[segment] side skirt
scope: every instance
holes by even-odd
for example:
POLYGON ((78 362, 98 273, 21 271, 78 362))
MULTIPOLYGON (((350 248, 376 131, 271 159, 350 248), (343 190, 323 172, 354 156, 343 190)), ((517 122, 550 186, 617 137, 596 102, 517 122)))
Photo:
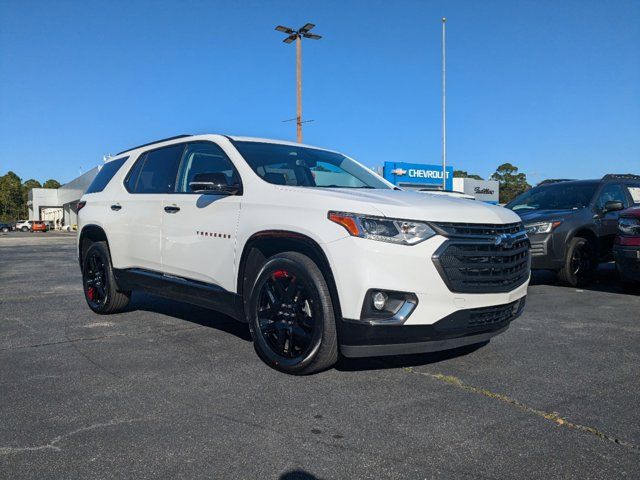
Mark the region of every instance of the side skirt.
POLYGON ((135 269, 114 269, 114 274, 119 290, 140 290, 166 298, 185 302, 212 309, 225 314, 241 322, 245 322, 242 297, 236 293, 230 292, 216 285, 152 271, 133 268, 135 269))

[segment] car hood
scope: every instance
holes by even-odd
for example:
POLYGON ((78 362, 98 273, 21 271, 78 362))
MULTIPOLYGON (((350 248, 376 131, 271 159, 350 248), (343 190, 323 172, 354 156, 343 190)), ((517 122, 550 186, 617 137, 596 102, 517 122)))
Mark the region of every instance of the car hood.
POLYGON ((314 205, 316 201, 332 210, 379 215, 396 218, 431 221, 444 222, 487 223, 499 224, 519 222, 520 218, 513 212, 505 208, 473 200, 456 198, 442 195, 434 195, 423 192, 375 189, 319 188, 305 188, 305 194, 310 194, 313 198, 314 205))
POLYGON ((542 210, 532 210, 520 213, 521 212, 516 212, 525 224, 529 224, 548 221, 554 220, 565 219, 580 210, 568 210, 564 209, 560 210, 554 209, 544 209, 542 210))

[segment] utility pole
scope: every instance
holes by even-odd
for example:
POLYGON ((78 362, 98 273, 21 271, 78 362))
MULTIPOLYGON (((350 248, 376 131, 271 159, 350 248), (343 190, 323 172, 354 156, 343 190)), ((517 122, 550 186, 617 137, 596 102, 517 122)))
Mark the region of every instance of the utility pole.
POLYGON ((446 191, 446 19, 444 16, 442 19, 442 166, 443 180, 442 189, 446 191))
POLYGON ((297 102, 296 115, 296 124, 297 142, 302 143, 303 138, 302 127, 303 122, 302 115, 302 37, 317 40, 323 37, 308 32, 316 26, 314 24, 308 23, 297 30, 279 25, 275 29, 288 35, 282 42, 289 44, 296 40, 296 98, 297 102))
POLYGON ((297 102, 296 113, 296 126, 297 142, 301 144, 303 140, 302 125, 302 40, 300 34, 296 38, 296 98, 297 102))

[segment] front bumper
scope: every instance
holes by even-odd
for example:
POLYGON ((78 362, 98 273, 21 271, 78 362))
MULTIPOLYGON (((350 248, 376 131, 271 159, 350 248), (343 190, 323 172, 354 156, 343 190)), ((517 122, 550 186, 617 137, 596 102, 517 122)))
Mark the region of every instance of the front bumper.
POLYGON ((505 305, 472 309, 460 310, 430 325, 416 325, 398 326, 372 325, 358 321, 344 319, 338 322, 338 333, 342 355, 348 357, 359 357, 425 353, 446 350, 484 342, 506 330, 511 322, 522 313, 525 303, 525 296, 519 300, 505 305))
POLYGON ((558 242, 554 242, 554 238, 553 233, 544 234, 528 235, 531 243, 531 269, 537 269, 560 270, 564 265, 564 251, 557 252, 558 249, 556 247, 558 242))
POLYGON ((432 325, 457 311, 503 305, 515 302, 526 295, 528 281, 508 292, 482 293, 465 293, 453 292, 447 287, 432 258, 434 254, 446 240, 443 236, 436 236, 415 246, 397 245, 354 237, 349 237, 325 244, 323 248, 331 266, 337 290, 342 317, 356 320, 361 318, 363 303, 367 293, 372 289, 412 293, 417 299, 417 306, 399 329, 412 325, 432 325))

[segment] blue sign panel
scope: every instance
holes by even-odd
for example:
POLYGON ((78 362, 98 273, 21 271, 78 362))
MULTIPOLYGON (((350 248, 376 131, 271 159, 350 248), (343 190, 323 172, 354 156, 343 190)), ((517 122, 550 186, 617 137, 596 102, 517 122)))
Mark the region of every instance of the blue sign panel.
MULTIPOLYGON (((397 162, 385 162, 383 168, 383 177, 387 180, 396 185, 403 184, 412 184, 430 186, 442 186, 442 165, 432 165, 397 162)), ((453 190, 453 167, 449 166, 446 169, 446 190, 453 190)))

